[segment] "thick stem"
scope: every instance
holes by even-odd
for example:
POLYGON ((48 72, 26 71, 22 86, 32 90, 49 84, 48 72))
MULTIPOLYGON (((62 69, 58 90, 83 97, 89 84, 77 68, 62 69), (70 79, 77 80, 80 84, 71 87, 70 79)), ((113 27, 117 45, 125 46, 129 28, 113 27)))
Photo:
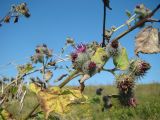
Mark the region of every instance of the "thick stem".
POLYGON ((76 70, 72 72, 71 75, 66 78, 59 86, 61 88, 65 86, 69 81, 73 79, 74 76, 78 73, 79 73, 79 70, 76 70))

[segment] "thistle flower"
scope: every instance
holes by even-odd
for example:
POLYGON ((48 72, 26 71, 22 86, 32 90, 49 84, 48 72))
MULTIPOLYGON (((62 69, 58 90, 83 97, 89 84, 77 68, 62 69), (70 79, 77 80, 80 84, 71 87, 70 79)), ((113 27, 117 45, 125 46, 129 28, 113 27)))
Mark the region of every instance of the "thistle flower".
POLYGON ((91 61, 88 66, 88 69, 91 70, 95 70, 96 66, 96 63, 91 61))
POLYGON ((35 63, 40 62, 41 64, 44 60, 44 55, 40 53, 36 53, 35 55, 31 56, 31 61, 35 63))
POLYGON ((139 9, 140 7, 140 5, 135 5, 137 6, 135 7, 139 9))
POLYGON ((9 23, 10 21, 11 16, 10 18, 10 16, 6 16, 4 20, 5 23, 9 23))
POLYGON ((74 62, 73 60, 73 65, 75 69, 82 69, 82 67, 84 64, 85 63, 90 60, 90 57, 88 53, 84 52, 80 53, 77 53, 72 57, 78 57, 74 60, 73 58, 74 62), (77 54, 77 56, 75 55, 77 54))
POLYGON ((69 37, 66 39, 66 44, 74 44, 74 39, 73 39, 69 37))
POLYGON ((78 45, 76 48, 76 52, 78 53, 82 53, 86 51, 86 45, 82 44, 78 45))
POLYGON ((83 64, 82 69, 83 73, 88 74, 91 76, 96 72, 96 63, 89 60, 83 64))
POLYGON ((111 97, 107 95, 105 96, 103 96, 102 100, 103 98, 103 107, 102 111, 104 111, 104 109, 107 109, 112 107, 111 97))
POLYGON ((112 47, 116 49, 117 49, 119 45, 118 41, 112 41, 111 44, 112 47))
POLYGON ((42 45, 37 46, 35 50, 37 54, 42 54, 46 56, 47 57, 51 57, 52 55, 52 50, 50 48, 49 50, 46 44, 42 44, 42 45))
POLYGON ((144 4, 140 4, 139 6, 138 4, 134 10, 134 12, 138 15, 139 15, 140 20, 142 18, 143 18, 151 13, 151 10, 147 8, 146 8, 144 4))
POLYGON ((130 72, 136 76, 141 77, 139 76, 143 76, 151 67, 150 64, 140 59, 135 60, 131 61, 129 69, 130 72))
POLYGON ((112 42, 106 46, 106 50, 107 54, 111 55, 109 56, 114 56, 118 55, 121 51, 122 48, 118 41, 114 41, 112 42))
POLYGON ((36 54, 37 53, 40 53, 40 50, 39 49, 35 49, 36 54))
POLYGON ((134 86, 134 77, 132 77, 126 74, 124 74, 120 75, 117 79, 118 83, 117 81, 117 89, 118 87, 120 91, 126 94, 128 94, 126 93, 130 90, 129 89, 131 90, 134 86))
POLYGON ((16 6, 15 10, 17 11, 15 12, 18 12, 22 14, 23 15, 28 18, 29 17, 30 17, 29 11, 27 7, 27 4, 25 3, 21 3, 20 5, 16 6))
POLYGON ((127 93, 130 88, 131 90, 134 86, 134 85, 133 81, 125 80, 124 81, 118 82, 117 88, 119 88, 119 90, 125 93, 127 93))
POLYGON ((46 52, 45 53, 46 57, 52 57, 52 53, 53 51, 52 50, 47 48, 46 52))
POLYGON ((78 56, 78 54, 76 53, 71 53, 71 58, 72 62, 74 62, 78 56))
POLYGON ((102 88, 98 88, 96 91, 96 95, 101 95, 103 90, 102 88))
POLYGON ((135 98, 133 97, 131 97, 128 101, 128 105, 134 107, 136 107, 137 103, 135 98))

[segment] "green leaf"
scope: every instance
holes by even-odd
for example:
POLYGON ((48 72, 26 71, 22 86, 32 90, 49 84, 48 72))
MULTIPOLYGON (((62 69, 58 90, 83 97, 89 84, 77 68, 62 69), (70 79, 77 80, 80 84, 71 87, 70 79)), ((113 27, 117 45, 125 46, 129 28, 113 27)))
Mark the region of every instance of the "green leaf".
POLYGON ((94 104, 98 103, 98 105, 101 101, 101 96, 95 95, 97 96, 95 96, 89 100, 89 102, 94 104))
POLYGON ((26 74, 27 73, 33 70, 34 66, 33 68, 32 64, 28 63, 27 64, 18 66, 17 69, 20 75, 26 74))
POLYGON ((43 113, 44 112, 41 112, 37 114, 37 117, 40 119, 44 119, 45 117, 43 113))
POLYGON ((23 86, 22 89, 24 91, 27 89, 26 86, 23 86))
POLYGON ((127 10, 126 9, 126 14, 130 19, 131 16, 131 12, 127 10))
POLYGON ((11 116, 12 116, 11 113, 10 113, 4 109, 3 109, 0 114, 1 115, 0 118, 2 118, 2 120, 13 120, 11 116))
POLYGON ((103 67, 108 60, 109 60, 109 56, 106 52, 104 48, 98 47, 96 51, 92 57, 91 56, 91 61, 95 63, 97 63, 95 64, 101 67, 103 67))
POLYGON ((13 94, 17 94, 16 93, 18 89, 18 87, 12 87, 11 89, 11 93, 13 94))
POLYGON ((60 94, 63 95, 71 94, 72 92, 68 90, 65 90, 60 94))
POLYGON ((121 70, 126 70, 127 69, 129 65, 129 61, 126 49, 124 48, 122 48, 121 52, 117 55, 113 57, 113 62, 116 68, 120 69, 121 70))

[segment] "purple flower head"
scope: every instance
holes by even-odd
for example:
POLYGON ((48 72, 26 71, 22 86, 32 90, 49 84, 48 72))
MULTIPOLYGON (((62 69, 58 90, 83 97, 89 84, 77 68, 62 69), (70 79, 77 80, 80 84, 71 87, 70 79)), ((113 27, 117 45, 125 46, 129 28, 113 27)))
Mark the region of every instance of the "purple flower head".
POLYGON ((143 62, 142 62, 140 66, 140 70, 141 74, 143 74, 148 70, 149 70, 151 66, 150 65, 149 63, 143 62))
POLYGON ((140 8, 140 5, 136 5, 136 8, 140 8))
POLYGON ((128 100, 128 105, 134 107, 136 107, 137 103, 135 97, 134 99, 133 97, 128 100))
POLYGON ((94 70, 96 67, 96 63, 95 63, 91 61, 88 66, 89 70, 94 70))
POLYGON ((77 44, 76 51, 77 53, 81 53, 86 51, 86 45, 82 44, 78 45, 77 44))
POLYGON ((127 78, 122 81, 120 81, 119 80, 118 85, 117 87, 119 88, 119 90, 125 93, 129 91, 128 90, 133 88, 134 86, 134 85, 133 81, 129 81, 129 79, 127 78))
POLYGON ((118 41, 113 41, 112 40, 111 45, 114 49, 117 49, 119 45, 118 41))
POLYGON ((151 67, 150 64, 144 61, 139 59, 139 60, 136 60, 131 63, 130 69, 131 69, 132 72, 134 70, 135 71, 135 74, 136 76, 142 76, 145 75, 146 72, 147 72, 151 67), (135 68, 136 68, 136 69, 135 68), (135 69, 135 70, 134 69, 135 69))
POLYGON ((73 63, 78 56, 77 53, 71 53, 71 58, 73 63))

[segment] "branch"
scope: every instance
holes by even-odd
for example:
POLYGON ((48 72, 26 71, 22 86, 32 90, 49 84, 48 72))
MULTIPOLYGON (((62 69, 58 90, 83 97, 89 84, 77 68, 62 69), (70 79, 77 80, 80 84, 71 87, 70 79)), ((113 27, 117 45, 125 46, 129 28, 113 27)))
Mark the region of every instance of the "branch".
POLYGON ((25 92, 24 92, 22 97, 20 101, 20 112, 22 112, 23 104, 25 96, 27 91, 25 89, 25 92))
POLYGON ((1 20, 0 18, 0 23, 1 25, 4 21, 5 17, 9 15, 11 12, 8 12, 1 20))
POLYGON ((116 94, 112 94, 107 96, 114 98, 119 98, 120 96, 116 94))
POLYGON ((1 107, 2 105, 6 99, 6 98, 5 96, 2 100, 1 98, 0 105, 1 107))
POLYGON ((29 73, 23 75, 9 83, 4 89, 8 88, 10 85, 14 83, 18 80, 26 76, 39 71, 42 69, 38 69, 36 70, 35 70, 29 73))
POLYGON ((24 120, 28 120, 30 117, 37 109, 40 105, 39 103, 33 108, 32 112, 31 110, 30 112, 24 120))
POLYGON ((109 69, 102 68, 104 69, 101 70, 108 72, 109 72, 115 76, 115 74, 116 76, 115 71, 119 70, 117 68, 109 69))
MULTIPOLYGON (((103 15, 104 13, 103 18, 103 36, 102 47, 105 47, 105 31, 106 19, 106 6, 104 2, 104 11, 103 15)), ((109 40, 108 41, 109 43, 109 40)))
POLYGON ((160 22, 160 20, 154 19, 149 19, 145 22, 160 22))
POLYGON ((72 74, 71 72, 71 75, 66 78, 59 86, 60 88, 64 87, 67 83, 75 77, 75 75, 79 73, 78 69, 77 71, 76 69, 75 72, 74 70, 72 74))
POLYGON ((130 19, 126 21, 126 23, 121 25, 112 31, 115 32, 125 26, 129 24, 136 19, 136 14, 134 14, 130 19))
POLYGON ((136 23, 137 24, 133 26, 129 29, 124 32, 114 39, 111 41, 117 41, 124 36, 138 27, 142 25, 149 20, 147 19, 150 18, 156 13, 159 8, 160 10, 160 3, 152 12, 143 19, 136 23))

